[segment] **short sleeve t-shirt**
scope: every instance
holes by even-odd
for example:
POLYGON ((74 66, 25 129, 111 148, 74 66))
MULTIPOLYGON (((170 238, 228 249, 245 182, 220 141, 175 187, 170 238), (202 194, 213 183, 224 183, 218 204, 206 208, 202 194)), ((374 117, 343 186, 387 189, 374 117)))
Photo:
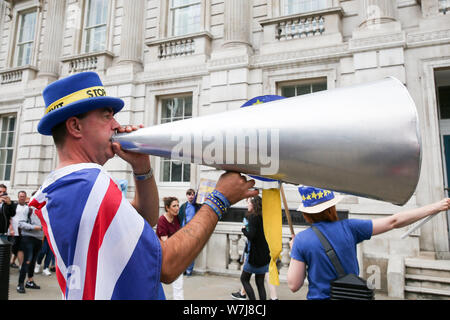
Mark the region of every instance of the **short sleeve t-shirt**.
POLYGON ((168 221, 166 217, 163 215, 161 216, 160 216, 158 221, 156 233, 159 238, 163 237, 161 236, 166 236, 170 237, 180 229, 180 225, 178 219, 176 218, 173 219, 172 223, 168 221))
MULTIPOLYGON (((335 269, 327 255, 319 239, 312 229, 308 228, 300 233, 295 237, 291 253, 292 258, 305 263, 307 267, 307 275, 309 284, 307 299, 330 299, 330 282, 336 279, 338 275, 335 269)), ((371 220, 349 219, 333 222, 322 222, 313 224, 323 233, 325 237, 330 243, 335 251, 346 273, 359 275, 359 269, 356 250, 356 245, 364 240, 370 239, 372 234, 373 229, 371 220)))

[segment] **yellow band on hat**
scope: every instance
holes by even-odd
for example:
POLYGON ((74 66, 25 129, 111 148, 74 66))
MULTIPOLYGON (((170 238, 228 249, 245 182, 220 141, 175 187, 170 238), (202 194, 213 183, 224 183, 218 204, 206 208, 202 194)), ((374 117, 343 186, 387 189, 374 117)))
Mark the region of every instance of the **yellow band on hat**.
POLYGON ((49 113, 49 112, 62 107, 71 103, 84 99, 92 98, 97 97, 106 96, 106 92, 103 86, 94 86, 77 91, 58 100, 54 102, 46 108, 45 114, 49 113))

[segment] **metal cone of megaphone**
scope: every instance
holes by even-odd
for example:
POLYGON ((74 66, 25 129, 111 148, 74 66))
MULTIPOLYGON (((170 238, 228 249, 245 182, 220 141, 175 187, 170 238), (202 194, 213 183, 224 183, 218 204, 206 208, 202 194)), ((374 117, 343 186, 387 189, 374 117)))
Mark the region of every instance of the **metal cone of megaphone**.
POLYGON ((268 102, 257 106, 192 118, 143 128, 133 132, 114 135, 113 141, 118 141, 124 149, 175 160, 179 160, 272 179, 288 183, 308 185, 402 205, 408 201, 414 192, 419 178, 421 162, 421 144, 417 112, 414 102, 403 84, 392 76, 381 80, 268 102))

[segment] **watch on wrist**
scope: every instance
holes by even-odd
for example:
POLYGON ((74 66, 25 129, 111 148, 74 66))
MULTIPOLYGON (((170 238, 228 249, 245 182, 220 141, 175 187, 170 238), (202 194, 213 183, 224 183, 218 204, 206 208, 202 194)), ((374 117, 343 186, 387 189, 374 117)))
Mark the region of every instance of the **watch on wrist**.
POLYGON ((151 167, 150 169, 147 173, 141 174, 137 174, 133 172, 133 174, 136 180, 141 181, 146 180, 152 177, 153 175, 153 170, 151 167))

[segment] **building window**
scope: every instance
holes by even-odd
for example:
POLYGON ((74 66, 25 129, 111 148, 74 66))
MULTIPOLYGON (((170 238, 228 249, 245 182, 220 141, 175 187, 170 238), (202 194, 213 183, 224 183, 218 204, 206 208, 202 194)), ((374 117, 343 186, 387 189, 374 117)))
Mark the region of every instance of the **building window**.
POLYGON ((0 119, 0 181, 9 181, 11 176, 11 171, 13 159, 13 155, 14 147, 13 149, 16 117, 14 116, 2 116, 0 119))
POLYGON ((201 27, 201 0, 171 0, 170 10, 170 14, 172 23, 172 36, 178 36, 192 33, 199 32, 201 27))
POLYGON ((327 4, 327 0, 284 0, 284 5, 283 7, 284 11, 284 15, 288 15, 307 12, 314 11, 326 8, 327 4))
POLYGON ((290 84, 282 85, 281 88, 281 95, 285 97, 292 97, 311 93, 320 91, 327 90, 327 84, 326 80, 321 80, 319 81, 307 82, 303 82, 294 84, 290 84))
POLYGON ((440 119, 450 119, 450 86, 440 86, 442 87, 438 87, 438 96, 440 115, 440 119))
POLYGON ((19 25, 17 41, 16 50, 16 66, 22 66, 29 65, 31 62, 34 43, 37 13, 38 12, 34 11, 19 14, 19 25))
POLYGON ((84 49, 86 53, 106 50, 107 21, 108 15, 108 0, 88 0, 86 8, 85 20, 84 33, 84 49))
MULTIPOLYGON (((187 119, 192 117, 192 96, 184 96, 180 97, 175 97, 162 100, 161 117, 161 123, 167 123, 180 120, 187 119)), ((190 182, 190 171, 191 167, 190 163, 185 163, 179 160, 161 159, 160 174, 160 181, 165 182, 190 182)))
POLYGON ((450 0, 439 0, 439 11, 443 13, 444 14, 446 14, 450 9, 450 0))

